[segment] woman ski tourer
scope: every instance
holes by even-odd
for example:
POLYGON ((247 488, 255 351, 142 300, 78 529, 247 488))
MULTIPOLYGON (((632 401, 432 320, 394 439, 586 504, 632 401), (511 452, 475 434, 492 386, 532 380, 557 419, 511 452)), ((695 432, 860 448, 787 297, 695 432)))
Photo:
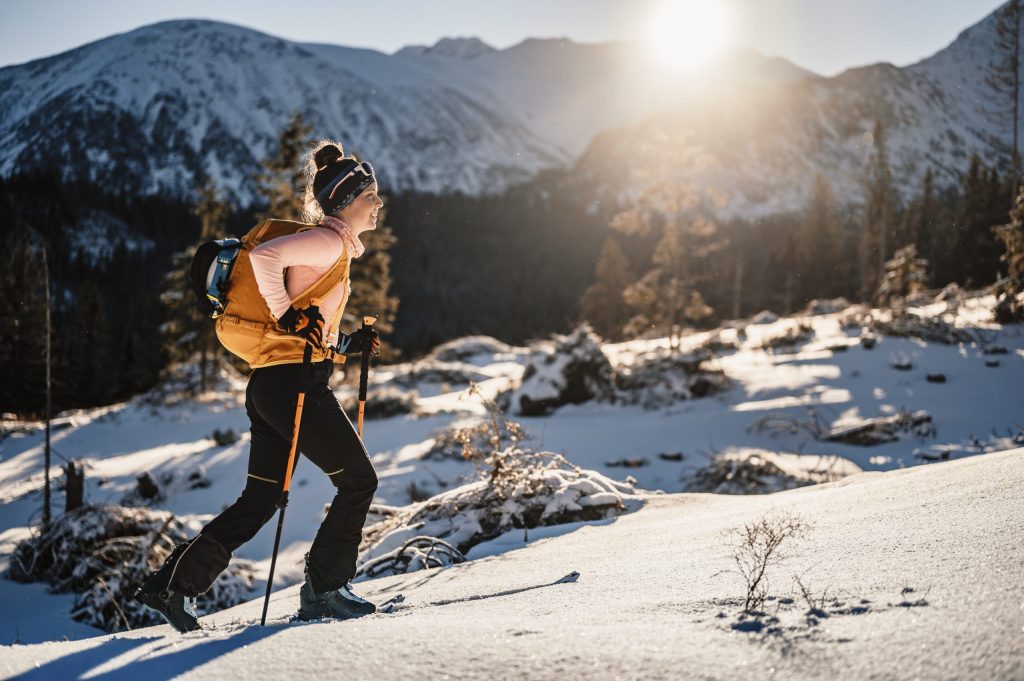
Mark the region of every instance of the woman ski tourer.
MULTIPOLYGON (((205 526, 197 536, 176 546, 161 568, 149 576, 135 596, 181 632, 200 628, 193 609, 196 596, 207 591, 227 566, 233 551, 253 537, 274 514, 281 498, 295 420, 297 396, 308 377, 297 448, 327 475, 338 491, 306 557, 305 580, 300 592, 299 619, 350 618, 375 612, 375 606, 354 594, 349 583, 354 576, 363 525, 377 486, 377 478, 362 441, 327 384, 336 360, 342 362, 345 354, 361 353, 368 342, 375 353, 381 344, 375 331, 365 327, 348 335, 337 330, 349 295, 348 265, 365 251, 358 235, 374 228, 382 204, 372 166, 344 154, 339 143, 322 139, 309 154, 305 200, 306 225, 290 224, 294 232, 264 241, 247 253, 260 296, 271 316, 247 386, 245 405, 252 428, 246 484, 239 498, 205 526), (322 299, 299 308, 292 305, 317 283, 344 273, 322 299), (306 343, 311 347, 312 364, 305 368, 303 361, 306 343)), ((231 322, 229 314, 220 323, 231 322)))

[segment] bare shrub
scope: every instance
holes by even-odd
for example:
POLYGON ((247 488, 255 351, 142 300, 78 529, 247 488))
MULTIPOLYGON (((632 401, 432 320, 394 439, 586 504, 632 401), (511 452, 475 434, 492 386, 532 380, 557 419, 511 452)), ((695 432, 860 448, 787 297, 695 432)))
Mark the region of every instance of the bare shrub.
POLYGON ((464 555, 449 543, 435 537, 419 536, 405 542, 401 547, 361 564, 355 576, 372 579, 378 577, 412 572, 422 569, 445 567, 466 561, 464 555))
POLYGON ((786 327, 783 331, 775 335, 765 337, 753 348, 767 351, 791 351, 796 345, 804 343, 810 340, 814 333, 813 327, 808 323, 802 321, 796 324, 786 327))
POLYGON ((483 396, 476 383, 471 383, 466 395, 479 398, 485 407, 486 415, 482 422, 457 428, 450 428, 434 434, 434 444, 421 458, 429 460, 460 459, 474 461, 482 460, 489 454, 511 445, 517 445, 528 439, 525 431, 520 423, 507 418, 500 406, 495 401, 483 396))
MULTIPOLYGON (((157 569, 177 544, 188 536, 185 526, 168 512, 111 505, 87 505, 64 515, 45 532, 18 543, 12 556, 8 578, 21 582, 47 582, 54 593, 75 593, 71 615, 72 619, 112 632, 160 623, 162 619, 133 599, 133 592, 152 571, 157 569)), ((201 596, 198 603, 200 614, 233 606, 250 598, 255 574, 250 563, 235 560, 217 579, 209 591, 201 596)))
POLYGON ((744 614, 753 614, 761 611, 768 593, 768 569, 779 564, 787 557, 782 547, 787 541, 801 539, 810 529, 810 525, 799 516, 790 512, 772 512, 755 521, 726 531, 734 540, 732 558, 745 583, 744 614))
POLYGON ((762 433, 776 431, 794 435, 802 431, 819 441, 836 442, 864 446, 878 445, 899 440, 902 434, 911 434, 920 439, 933 437, 936 431, 930 414, 926 410, 909 411, 901 408, 896 414, 864 419, 837 426, 825 423, 814 408, 810 408, 804 417, 783 412, 772 412, 757 418, 748 428, 748 432, 762 433))

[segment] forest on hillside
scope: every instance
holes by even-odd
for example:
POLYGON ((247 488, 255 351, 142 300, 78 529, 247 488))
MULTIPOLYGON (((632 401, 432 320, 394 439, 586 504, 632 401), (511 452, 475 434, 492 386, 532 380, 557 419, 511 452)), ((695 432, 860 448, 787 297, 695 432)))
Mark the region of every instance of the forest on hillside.
MULTIPOLYGON (((367 256, 355 264, 350 323, 366 312, 380 315, 390 358, 415 356, 450 338, 484 333, 515 344, 561 331, 586 318, 605 339, 620 339, 710 325, 769 309, 785 314, 798 310, 814 299, 839 297, 872 303, 951 283, 974 288, 1008 280, 1020 231, 1019 216, 1010 220, 1016 178, 975 156, 969 160, 959 187, 938 188, 927 171, 915 196, 900 196, 888 162, 883 128, 874 129, 876 144, 864 173, 864 204, 844 203, 824 177, 806 177, 809 199, 804 210, 752 220, 718 220, 707 202, 680 184, 661 181, 632 198, 594 195, 570 173, 550 173, 494 196, 403 194, 388 195, 384 223, 369 239, 367 256)), ((170 363, 202 353, 220 354, 210 323, 192 310, 182 274, 197 243, 213 238, 242 235, 263 216, 298 218, 301 155, 309 140, 309 130, 297 116, 280 134, 278 153, 258 169, 264 198, 259 206, 233 207, 221 197, 212 179, 197 188, 197 200, 131 196, 85 184, 68 184, 46 174, 17 175, 0 181, 0 231, 3 241, 0 410, 30 417, 43 410, 46 313, 52 315, 53 409, 94 406, 126 398, 155 386, 170 363)))

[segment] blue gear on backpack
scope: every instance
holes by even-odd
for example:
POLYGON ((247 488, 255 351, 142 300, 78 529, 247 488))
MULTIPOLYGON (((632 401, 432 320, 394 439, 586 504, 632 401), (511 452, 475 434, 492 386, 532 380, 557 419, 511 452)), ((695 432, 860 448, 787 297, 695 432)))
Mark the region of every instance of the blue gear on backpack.
POLYGON ((204 243, 197 248, 190 267, 190 285, 196 297, 197 306, 203 313, 215 318, 222 314, 227 304, 227 297, 230 274, 242 242, 235 238, 226 238, 204 243))

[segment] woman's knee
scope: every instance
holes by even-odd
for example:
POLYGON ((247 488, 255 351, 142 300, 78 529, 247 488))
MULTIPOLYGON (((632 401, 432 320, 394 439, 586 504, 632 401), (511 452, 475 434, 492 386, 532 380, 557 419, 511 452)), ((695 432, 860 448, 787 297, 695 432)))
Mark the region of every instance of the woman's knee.
POLYGON ((242 504, 261 515, 272 514, 277 507, 281 497, 282 491, 278 485, 267 482, 249 479, 237 503, 242 504))
POLYGON ((328 475, 331 481, 341 491, 357 492, 371 495, 375 493, 378 487, 378 478, 371 465, 354 470, 344 469, 328 475))

